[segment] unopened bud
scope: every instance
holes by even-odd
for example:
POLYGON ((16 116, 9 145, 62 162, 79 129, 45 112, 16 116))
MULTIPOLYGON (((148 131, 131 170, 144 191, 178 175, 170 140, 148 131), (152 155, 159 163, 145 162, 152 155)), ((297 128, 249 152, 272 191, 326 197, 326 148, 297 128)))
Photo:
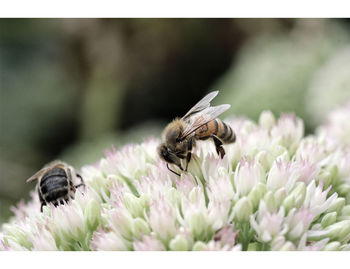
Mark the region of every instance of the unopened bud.
POLYGON ((253 210, 253 207, 251 203, 248 199, 247 197, 243 197, 235 204, 234 209, 234 213, 235 219, 239 222, 245 222, 249 221, 251 215, 253 210))
POLYGON ((345 205, 347 206, 344 206, 341 212, 341 216, 350 216, 350 205, 345 205))
POLYGON ((339 196, 345 196, 350 193, 350 185, 344 183, 344 184, 339 185, 337 188, 337 192, 339 196))
POLYGON ((319 174, 318 178, 318 182, 323 182, 324 186, 324 188, 326 188, 332 184, 333 177, 331 173, 328 171, 323 171, 323 172, 319 174))
POLYGON ((188 242, 185 237, 181 235, 177 235, 174 239, 171 240, 169 244, 170 250, 175 251, 187 251, 189 246, 188 242))
POLYGON ((270 111, 264 111, 260 114, 259 121, 259 125, 269 130, 275 125, 276 121, 276 120, 272 112, 270 111))
POLYGON ((279 207, 282 203, 286 197, 287 196, 287 192, 285 188, 283 187, 279 189, 274 193, 274 197, 276 204, 276 206, 279 207))
POLYGON ((201 251, 205 250, 207 246, 204 242, 198 241, 194 244, 194 245, 192 249, 194 251, 201 251))
POLYGON ((295 250, 295 246, 292 244, 294 243, 292 243, 288 241, 289 242, 287 242, 282 246, 280 250, 283 251, 293 251, 295 250))
POLYGON ((324 227, 324 228, 336 222, 337 217, 337 213, 335 212, 334 212, 326 214, 322 219, 321 222, 322 227, 324 227))
POLYGON ((266 185, 260 182, 252 189, 253 190, 249 193, 248 197, 254 209, 256 209, 258 206, 260 201, 264 196, 267 190, 266 185))
POLYGON ((99 203, 95 200, 90 200, 87 205, 84 211, 85 211, 85 218, 87 226, 88 227, 90 231, 94 231, 96 229, 100 222, 101 218, 101 208, 99 203))
POLYGON ((350 220, 343 220, 345 221, 338 222, 328 226, 327 230, 329 230, 329 235, 330 239, 335 240, 342 242, 348 238, 350 233, 350 220))
POLYGON ((295 207, 296 202, 295 201, 295 197, 293 195, 289 195, 283 202, 282 204, 286 211, 286 212, 290 212, 288 211, 295 207))
POLYGON ((272 212, 276 210, 277 208, 276 209, 276 204, 274 196, 272 192, 270 191, 268 191, 265 195, 263 200, 264 200, 266 204, 269 209, 270 212, 272 212))
POLYGON ((264 150, 260 151, 259 152, 256 156, 256 159, 262 166, 266 171, 269 171, 274 160, 273 156, 268 152, 264 150))
POLYGON ((340 242, 334 241, 335 242, 331 242, 326 245, 323 249, 325 251, 336 251, 340 250, 340 246, 341 246, 340 242))
POLYGON ((341 214, 341 212, 344 207, 345 203, 345 199, 342 197, 340 197, 333 201, 333 202, 329 208, 327 209, 325 213, 336 212, 339 214, 341 214))
POLYGON ((133 233, 136 238, 140 240, 142 240, 141 239, 143 235, 147 235, 151 232, 149 226, 144 220, 140 218, 136 218, 135 220, 134 218, 134 226, 133 233))
POLYGON ((136 196, 130 193, 125 193, 124 196, 124 204, 125 206, 132 215, 134 217, 143 217, 144 207, 145 209, 146 204, 144 199, 136 197, 136 196))

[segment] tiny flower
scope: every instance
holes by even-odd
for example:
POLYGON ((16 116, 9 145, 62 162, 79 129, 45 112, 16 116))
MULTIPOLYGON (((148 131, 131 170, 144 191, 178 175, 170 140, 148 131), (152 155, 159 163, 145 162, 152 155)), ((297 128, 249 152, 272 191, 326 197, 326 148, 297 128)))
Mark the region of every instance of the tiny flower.
POLYGON ((273 157, 272 152, 269 152, 265 150, 261 150, 256 156, 255 158, 262 166, 265 170, 265 171, 269 171, 274 160, 274 155, 273 157))
POLYGON ((144 194, 151 197, 155 197, 164 195, 172 186, 173 182, 179 178, 174 174, 169 172, 164 162, 159 162, 154 166, 150 167, 149 172, 147 176, 141 176, 139 181, 134 182, 134 185, 140 195, 144 194))
POLYGON ((119 250, 117 251, 125 250, 129 250, 125 241, 117 232, 113 231, 108 232, 100 231, 96 231, 93 236, 91 243, 91 248, 92 250, 103 251, 114 251, 119 250))
POLYGON ((266 184, 259 182, 252 190, 248 195, 248 198, 251 203, 253 207, 253 208, 257 208, 258 204, 259 206, 260 201, 264 196, 266 194, 267 190, 266 184))
POLYGON ((182 215, 178 214, 178 220, 192 235, 194 239, 199 240, 205 240, 212 236, 213 232, 214 231, 222 227, 223 223, 227 221, 228 217, 227 206, 223 204, 215 202, 210 203, 207 208, 205 201, 205 198, 200 188, 196 187, 190 192, 189 199, 184 197, 181 202, 181 207, 182 215))
POLYGON ((263 168, 259 163, 259 162, 254 161, 242 160, 237 166, 235 173, 234 180, 235 186, 238 193, 242 196, 246 195, 256 186, 258 182, 264 182, 265 180, 265 173, 263 168))
POLYGON ((84 210, 84 212, 86 220, 87 228, 88 226, 89 230, 94 231, 98 226, 101 220, 101 208, 99 203, 95 200, 90 200, 84 210))
POLYGON ((133 217, 142 217, 144 213, 145 208, 147 203, 147 196, 143 195, 144 196, 137 197, 134 195, 130 193, 125 193, 123 197, 123 201, 124 205, 129 212, 130 212, 133 217))
POLYGON ((148 157, 145 150, 142 146, 137 146, 127 145, 118 151, 114 148, 110 151, 108 150, 106 151, 107 161, 102 168, 103 172, 107 174, 107 175, 111 174, 115 174, 120 175, 130 180, 134 179, 138 179, 140 175, 144 173, 147 169, 147 159, 148 157))
POLYGON ((134 244, 134 250, 143 251, 160 251, 165 250, 165 246, 160 242, 162 241, 157 240, 154 235, 144 235, 141 241, 135 241, 134 244))
POLYGON ((149 208, 149 217, 148 221, 153 231, 157 238, 159 238, 163 242, 167 242, 176 235, 177 228, 176 225, 176 208, 165 200, 164 198, 160 198, 160 199, 152 201, 149 208))
POLYGON ((122 207, 116 207, 116 208, 106 211, 106 217, 109 224, 113 230, 119 233, 123 236, 123 238, 131 240, 133 235, 133 218, 129 211, 122 207))
POLYGON ((272 112, 270 111, 264 111, 260 114, 259 121, 259 125, 269 130, 275 125, 276 120, 272 112))
POLYGON ((261 206, 262 203, 261 202, 264 202, 270 211, 275 211, 277 209, 277 205, 275 197, 273 192, 271 191, 267 191, 263 199, 262 199, 259 206, 261 206))
POLYGON ((169 246, 171 250, 176 251, 185 251, 189 250, 189 243, 186 238, 182 235, 176 235, 175 238, 170 241, 169 246))
MULTIPOLYGON (((277 235, 282 235, 286 232, 286 228, 283 224, 284 218, 284 210, 282 206, 279 212, 270 213, 267 209, 263 214, 258 215, 258 220, 256 221, 253 215, 250 218, 250 222, 253 228, 256 232, 260 241, 264 242, 268 242, 274 239, 277 235)), ((260 203, 264 203, 263 201, 260 203)))
POLYGON ((320 136, 324 136, 330 139, 337 141, 337 143, 341 143, 347 146, 350 146, 350 127, 347 121, 350 114, 350 103, 349 101, 342 107, 331 111, 327 117, 327 121, 324 125, 319 127, 317 132, 320 136))
POLYGON ((324 184, 320 183, 317 188, 314 180, 307 187, 305 199, 303 205, 306 207, 310 208, 310 209, 315 215, 319 215, 325 211, 330 207, 337 197, 337 194, 335 193, 327 199, 327 195, 330 189, 330 187, 324 191, 322 191, 323 189, 323 185, 324 184))
POLYGON ((49 226, 50 231, 54 234, 55 238, 60 238, 63 244, 67 247, 67 243, 72 240, 84 243, 89 230, 85 221, 85 217, 83 211, 77 203, 74 200, 72 203, 68 204, 61 205, 57 207, 51 206, 52 218, 50 221, 49 226))
POLYGON ((4 241, 8 244, 4 244, 6 245, 10 244, 14 247, 19 250, 22 248, 28 250, 32 248, 32 243, 27 236, 30 230, 29 225, 22 223, 12 225, 6 224, 5 223, 3 227, 5 232, 4 239, 4 241))
POLYGON ((175 182, 177 190, 178 190, 187 197, 192 190, 197 186, 198 186, 197 179, 192 176, 192 174, 185 174, 181 176, 181 178, 175 180, 175 182))
POLYGON ((227 158, 223 158, 223 159, 217 157, 217 153, 215 151, 215 156, 213 152, 212 154, 206 156, 203 160, 201 168, 203 177, 205 181, 208 181, 210 176, 213 177, 217 178, 230 173, 231 166, 230 165, 227 158))
POLYGON ((266 183, 268 188, 272 190, 276 190, 282 187, 284 187, 289 191, 294 185, 298 178, 298 176, 297 171, 293 168, 291 163, 289 162, 275 161, 270 170, 267 177, 267 181, 266 183))
POLYGON ((285 199, 286 199, 288 191, 287 193, 287 190, 283 187, 279 189, 278 189, 273 195, 275 203, 277 207, 280 207, 285 199))
POLYGON ((142 235, 146 235, 150 234, 151 231, 149 225, 144 219, 140 218, 136 218, 134 219, 133 232, 134 236, 138 239, 141 239, 142 235))
POLYGON ((297 250, 302 251, 318 251, 324 248, 329 240, 328 238, 315 242, 308 243, 307 240, 307 234, 305 233, 301 238, 297 247, 297 250))
POLYGON ((0 240, 0 251, 27 251, 28 249, 23 246, 19 243, 10 239, 7 239, 5 243, 5 240, 0 240))
POLYGON ((53 236, 49 231, 45 229, 41 229, 40 232, 34 233, 29 235, 29 240, 32 242, 33 246, 32 250, 45 251, 58 251, 55 240, 53 236))
POLYGON ((296 152, 296 158, 298 161, 307 160, 312 163, 316 163, 321 161, 325 159, 328 155, 330 151, 329 145, 325 141, 321 141, 318 139, 314 137, 310 137, 303 140, 302 140, 296 152))
POLYGON ((242 132, 237 134, 237 140, 236 142, 240 149, 241 156, 248 156, 252 157, 253 156, 258 152, 264 150, 269 152, 272 146, 271 141, 268 130, 267 130, 263 128, 259 128, 250 122, 242 132))
POLYGON ((282 204, 287 211, 294 207, 299 207, 303 204, 306 194, 306 188, 305 183, 301 182, 298 182, 295 186, 293 190, 291 192, 284 200, 282 204))
POLYGON ((346 148, 346 150, 341 150, 339 149, 329 156, 328 167, 333 165, 338 168, 337 169, 337 175, 340 179, 342 182, 350 184, 350 152, 349 148, 346 148))
POLYGON ((280 118, 278 120, 276 125, 272 127, 271 132, 272 137, 281 139, 282 145, 293 150, 294 150, 297 145, 301 139, 304 133, 304 126, 302 120, 298 118, 296 118, 294 114, 282 114, 280 118))
POLYGON ((235 194, 231 180, 231 176, 227 174, 223 174, 223 175, 217 178, 210 176, 206 186, 207 188, 207 193, 208 197, 211 201, 223 204, 230 206, 231 202, 231 201, 235 199, 235 194))
POLYGON ((207 249, 207 245, 203 242, 201 241, 197 241, 194 245, 192 249, 194 251, 203 251, 207 249))
POLYGON ((306 231, 309 227, 315 216, 316 215, 309 210, 311 209, 303 208, 296 210, 294 207, 289 213, 287 217, 286 218, 285 223, 288 224, 289 229, 288 233, 288 237, 292 240, 294 240, 300 238, 306 231))
POLYGON ((234 226, 233 224, 228 224, 223 227, 216 232, 213 238, 215 242, 220 242, 222 248, 226 248, 225 247, 230 249, 236 244, 236 240, 238 235, 238 231, 235 231, 234 226))
POLYGON ((281 246, 279 250, 282 251, 295 251, 296 249, 295 245, 291 242, 289 241, 288 241, 283 245, 281 246))
POLYGON ((301 161, 293 163, 293 168, 297 171, 298 177, 298 181, 301 181, 305 183, 306 184, 308 184, 317 177, 320 171, 320 168, 318 164, 316 163, 311 164, 309 161, 302 159, 299 160, 301 161))

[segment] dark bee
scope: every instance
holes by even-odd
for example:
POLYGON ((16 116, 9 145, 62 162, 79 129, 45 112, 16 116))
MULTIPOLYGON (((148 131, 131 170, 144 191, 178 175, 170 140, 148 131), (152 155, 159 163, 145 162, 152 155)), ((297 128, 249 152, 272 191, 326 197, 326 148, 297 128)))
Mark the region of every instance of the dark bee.
POLYGON ((50 163, 45 166, 26 181, 28 183, 37 180, 38 182, 37 188, 39 197, 41 204, 40 210, 42 211, 44 205, 51 203, 55 206, 62 204, 70 200, 70 199, 74 199, 76 188, 86 185, 85 184, 82 177, 76 172, 74 168, 61 161, 55 161, 50 163), (80 183, 75 185, 75 184, 79 179, 80 183))
MULTIPOLYGON (((217 117, 231 107, 227 104, 211 107, 209 102, 218 94, 218 90, 208 94, 203 98, 193 107, 181 119, 177 118, 169 124, 165 129, 162 136, 162 143, 158 148, 158 153, 160 157, 168 163, 175 164, 183 171, 187 171, 188 165, 191 159, 191 153, 192 149, 195 145, 196 140, 205 140, 211 138, 215 145, 218 154, 222 159, 226 153, 222 145, 235 142, 236 137, 235 134, 230 126, 219 119, 217 117), (180 159, 186 159, 186 168, 182 169, 180 159)), ((178 175, 175 171, 171 170, 167 164, 169 170, 178 175)))

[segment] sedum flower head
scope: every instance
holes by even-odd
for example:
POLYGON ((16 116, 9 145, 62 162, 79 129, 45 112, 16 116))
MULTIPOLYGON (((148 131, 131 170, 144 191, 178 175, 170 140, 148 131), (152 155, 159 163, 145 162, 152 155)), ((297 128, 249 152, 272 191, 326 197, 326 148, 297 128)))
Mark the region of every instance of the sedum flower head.
POLYGON ((316 135, 304 136, 303 122, 293 114, 284 114, 277 120, 269 110, 262 113, 258 124, 248 119, 234 118, 226 120, 236 133, 237 140, 234 144, 224 145, 226 153, 223 159, 219 159, 212 141, 198 141, 187 171, 178 176, 168 170, 166 165, 157 155, 158 139, 149 139, 140 144, 106 151, 106 156, 93 165, 86 165, 81 170, 87 186, 77 191, 74 200, 57 207, 46 205, 40 213, 40 204, 36 192, 32 192, 32 199, 27 203, 21 202, 13 208, 14 216, 10 221, 2 226, 0 234, 0 250, 169 250, 176 251, 199 250, 350 250, 350 150, 349 145, 350 109, 346 106, 330 114, 326 124, 319 127, 316 135))

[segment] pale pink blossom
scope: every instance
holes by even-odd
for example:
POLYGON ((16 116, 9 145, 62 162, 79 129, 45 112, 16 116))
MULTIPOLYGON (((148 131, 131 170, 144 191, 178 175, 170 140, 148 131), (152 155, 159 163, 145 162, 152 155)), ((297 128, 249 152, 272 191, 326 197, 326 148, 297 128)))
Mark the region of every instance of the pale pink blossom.
POLYGON ((259 162, 255 161, 254 160, 250 161, 247 159, 243 159, 237 165, 234 177, 235 188, 240 195, 246 195, 256 186, 258 182, 262 182, 265 183, 266 179, 265 172, 263 168, 260 164, 259 162))
POLYGON ((177 230, 176 219, 176 214, 177 208, 165 200, 164 197, 161 197, 157 200, 152 200, 149 206, 149 217, 146 216, 150 226, 154 232, 155 235, 162 241, 166 242, 176 235, 177 230))
POLYGON ((133 245, 134 249, 134 250, 141 251, 161 251, 165 250, 165 247, 162 242, 157 239, 156 239, 154 235, 145 235, 147 236, 143 236, 141 241, 136 240, 133 245))

